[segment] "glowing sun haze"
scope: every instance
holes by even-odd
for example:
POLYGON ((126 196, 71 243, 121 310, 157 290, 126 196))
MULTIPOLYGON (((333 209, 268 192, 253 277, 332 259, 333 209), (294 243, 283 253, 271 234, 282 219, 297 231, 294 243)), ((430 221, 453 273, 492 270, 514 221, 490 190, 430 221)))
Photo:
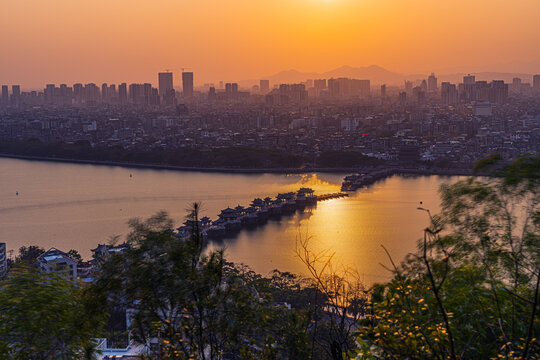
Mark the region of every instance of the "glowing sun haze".
POLYGON ((363 66, 375 64, 393 71, 405 73, 437 71, 458 66, 479 66, 540 60, 540 1, 534 0, 212 0, 0 0, 0 83, 20 83, 25 87, 41 87, 46 83, 156 81, 156 72, 166 69, 192 68, 197 83, 258 78, 288 69, 322 72, 344 65, 363 66))

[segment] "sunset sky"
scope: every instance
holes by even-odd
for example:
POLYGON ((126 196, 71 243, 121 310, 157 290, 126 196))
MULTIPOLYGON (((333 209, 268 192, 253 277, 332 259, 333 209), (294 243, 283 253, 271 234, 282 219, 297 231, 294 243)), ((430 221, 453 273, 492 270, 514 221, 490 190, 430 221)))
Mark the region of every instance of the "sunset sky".
POLYGON ((464 66, 491 68, 499 65, 504 72, 507 67, 525 64, 522 70, 532 72, 526 63, 540 63, 540 1, 534 0, 189 0, 0 0, 0 84, 20 83, 25 88, 41 88, 45 83, 102 82, 157 82, 157 71, 187 67, 194 71, 196 83, 260 78, 284 70, 324 72, 343 65, 364 66, 375 64, 392 71, 407 73, 442 71, 464 66))

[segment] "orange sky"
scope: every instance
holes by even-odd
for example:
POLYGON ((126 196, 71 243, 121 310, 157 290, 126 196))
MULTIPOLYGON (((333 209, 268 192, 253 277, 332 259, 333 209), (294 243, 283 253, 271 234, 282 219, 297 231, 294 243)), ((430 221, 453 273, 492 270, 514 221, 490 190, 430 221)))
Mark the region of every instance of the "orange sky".
POLYGON ((193 68, 196 83, 258 78, 288 69, 322 72, 344 65, 363 66, 374 64, 403 73, 439 71, 458 66, 475 66, 540 61, 540 0, 47 0, 0 0, 0 84, 21 83, 25 88, 42 87, 45 83, 102 82, 157 82, 157 71, 165 69, 193 68))

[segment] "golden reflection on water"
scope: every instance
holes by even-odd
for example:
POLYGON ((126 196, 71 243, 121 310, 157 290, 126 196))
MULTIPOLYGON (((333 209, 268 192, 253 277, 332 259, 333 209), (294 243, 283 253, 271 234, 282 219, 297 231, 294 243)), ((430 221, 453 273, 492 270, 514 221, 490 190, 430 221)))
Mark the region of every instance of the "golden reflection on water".
MULTIPOLYGON (((0 159, 0 240, 7 242, 9 249, 17 249, 21 246, 34 244, 49 248, 54 246, 62 250, 77 249, 86 258, 90 258, 90 249, 106 241, 112 235, 125 235, 128 230, 126 223, 132 217, 146 218, 161 210, 167 210, 178 225, 182 223, 188 206, 195 201, 202 201, 205 215, 215 219, 220 210, 228 206, 248 205, 254 197, 274 196, 281 192, 297 191, 301 187, 311 187, 319 194, 339 191, 344 174, 256 174, 252 175, 164 171, 0 159)), ((305 273, 305 268, 294 254, 296 239, 310 236, 312 251, 335 251, 335 260, 357 269, 368 283, 387 278, 388 274, 378 263, 389 263, 380 245, 386 246, 396 261, 400 261, 407 253, 415 249, 415 244, 427 223, 426 214, 415 209, 420 205, 437 212, 439 203, 437 190, 442 183, 458 179, 433 176, 425 177, 402 177, 394 176, 354 193, 350 197, 319 202, 315 208, 273 221, 253 230, 244 230, 233 239, 211 245, 215 248, 225 246, 229 260, 249 264, 257 272, 265 274, 275 268, 285 271, 305 273)))
MULTIPOLYGON (((437 191, 441 183, 447 179, 436 177, 413 177, 407 178, 395 176, 352 194, 349 198, 337 199, 319 202, 316 208, 304 214, 298 214, 275 223, 271 222, 263 228, 252 231, 240 233, 236 241, 228 243, 228 254, 234 258, 249 264, 262 273, 276 268, 301 273, 307 272, 305 266, 295 257, 294 250, 297 240, 310 238, 310 250, 316 253, 327 251, 334 254, 334 262, 355 269, 360 274, 363 281, 369 283, 387 279, 390 275, 380 264, 389 265, 389 261, 381 245, 388 249, 397 263, 408 253, 414 251, 416 242, 422 235, 422 230, 429 223, 425 213, 416 210, 422 200, 422 205, 435 211, 439 209, 437 191)), ((336 185, 313 176, 306 178, 308 183, 320 192, 337 191, 336 185)))

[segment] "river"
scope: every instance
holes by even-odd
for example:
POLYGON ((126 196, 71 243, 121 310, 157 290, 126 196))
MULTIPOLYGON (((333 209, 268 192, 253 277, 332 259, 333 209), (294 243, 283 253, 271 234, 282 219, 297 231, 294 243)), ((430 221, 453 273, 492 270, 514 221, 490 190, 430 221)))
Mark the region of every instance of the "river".
MULTIPOLYGON (((15 250, 24 245, 38 245, 46 248, 55 247, 65 251, 76 248, 87 260, 91 255, 90 249, 116 235, 124 236, 128 231, 127 221, 134 217, 146 218, 160 210, 167 210, 178 226, 182 223, 187 208, 195 201, 203 202, 203 214, 215 219, 220 210, 228 206, 248 205, 254 197, 274 196, 280 192, 295 191, 302 187, 312 187, 317 194, 339 191, 342 179, 346 174, 317 173, 288 175, 276 174, 235 174, 127 168, 110 166, 57 163, 0 158, 0 242, 6 242, 8 249, 15 250)), ((350 197, 319 202, 315 208, 273 221, 254 230, 243 230, 233 239, 211 244, 212 248, 225 247, 227 259, 245 263, 261 274, 268 274, 273 268, 305 274, 305 268, 295 254, 297 240, 309 238, 310 249, 314 252, 326 251, 334 256, 334 262, 356 269, 367 284, 386 279, 390 275, 380 264, 390 264, 381 245, 388 249, 397 262, 409 252, 414 251, 417 240, 428 223, 426 213, 416 209, 421 204, 435 212, 439 210, 438 189, 442 183, 457 181, 458 177, 425 176, 413 177, 393 176, 354 193, 350 197)))

